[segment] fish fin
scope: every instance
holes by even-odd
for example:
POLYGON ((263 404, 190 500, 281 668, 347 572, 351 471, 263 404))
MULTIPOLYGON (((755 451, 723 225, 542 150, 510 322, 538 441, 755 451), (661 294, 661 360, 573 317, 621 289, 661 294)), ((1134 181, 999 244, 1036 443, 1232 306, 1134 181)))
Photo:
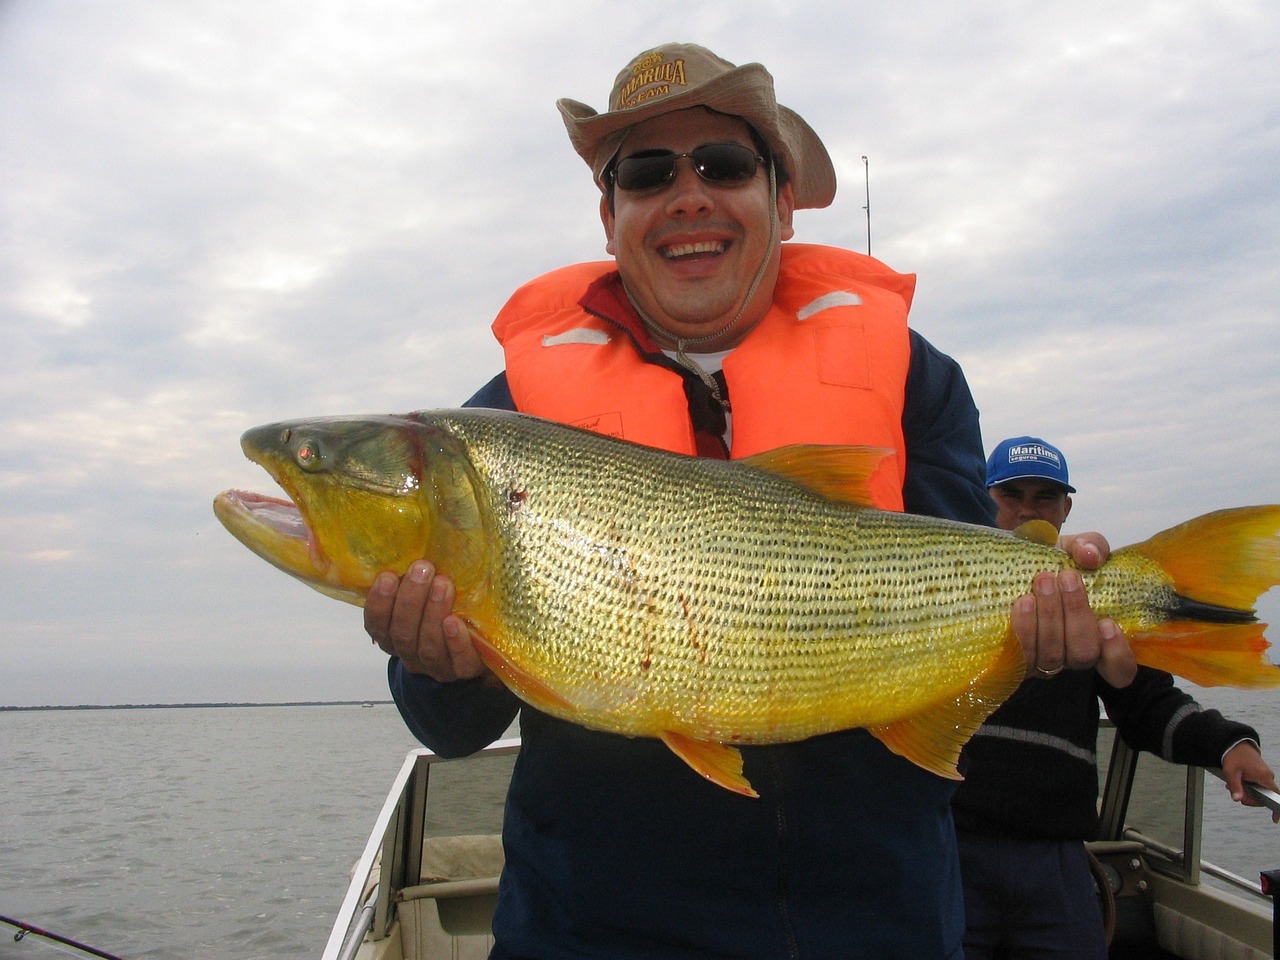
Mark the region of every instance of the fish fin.
POLYGON ((1020 525, 1012 531, 1013 536, 1031 542, 1049 546, 1058 546, 1058 530, 1053 524, 1041 519, 1032 519, 1020 525))
POLYGON ((481 660, 520 698, 541 711, 562 717, 578 713, 578 707, 542 681, 522 669, 492 646, 486 638, 473 630, 471 637, 481 660))
POLYGON ((759 797, 743 774, 743 759, 739 750, 716 742, 698 740, 673 731, 665 731, 660 734, 660 739, 682 760, 701 776, 712 782, 733 792, 750 797, 759 797))
POLYGON ((938 776, 955 780, 963 779, 958 769, 961 750, 978 728, 1017 688, 1025 678, 1026 667, 1020 643, 1010 630, 994 663, 952 700, 940 702, 916 714, 888 724, 867 728, 871 733, 893 752, 938 776))
POLYGON ((1205 603, 1240 610, 1250 610, 1263 592, 1280 584, 1280 505, 1265 505, 1217 511, 1191 520, 1157 534, 1145 542, 1124 548, 1138 553, 1157 563, 1173 581, 1174 589, 1180 596, 1205 603))
POLYGON ((829 500, 867 507, 874 506, 869 486, 870 478, 882 464, 896 453, 892 448, 845 445, 796 444, 782 447, 744 458, 740 461, 789 480, 829 500))
POLYGON ((1269 644, 1262 634, 1267 625, 1262 623, 1221 624, 1173 621, 1145 630, 1134 630, 1126 634, 1138 663, 1178 675, 1204 687, 1224 685, 1249 689, 1280 687, 1280 668, 1269 662, 1264 653, 1269 644))
POLYGON ((1264 655, 1269 644, 1263 635, 1266 625, 1256 621, 1253 607, 1261 593, 1280 584, 1280 505, 1263 505, 1222 510, 1198 517, 1162 532, 1144 542, 1125 548, 1159 565, 1170 580, 1176 596, 1165 622, 1126 631, 1138 663, 1172 672, 1202 686, 1227 685, 1249 688, 1280 687, 1280 669, 1264 655))

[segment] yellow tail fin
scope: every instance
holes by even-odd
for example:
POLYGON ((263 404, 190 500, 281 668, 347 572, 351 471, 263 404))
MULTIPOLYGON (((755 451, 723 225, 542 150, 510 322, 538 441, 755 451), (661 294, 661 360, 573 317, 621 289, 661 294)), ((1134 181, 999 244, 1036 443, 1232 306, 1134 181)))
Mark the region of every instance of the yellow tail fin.
POLYGON ((1176 619, 1146 630, 1128 632, 1138 662, 1176 674, 1202 686, 1227 685, 1250 688, 1280 687, 1280 669, 1269 662, 1264 653, 1269 645, 1262 633, 1267 625, 1251 620, 1257 597, 1280 583, 1280 504, 1217 511, 1183 523, 1130 548, 1160 565, 1172 580, 1176 595, 1191 602, 1183 612, 1187 619, 1176 619))

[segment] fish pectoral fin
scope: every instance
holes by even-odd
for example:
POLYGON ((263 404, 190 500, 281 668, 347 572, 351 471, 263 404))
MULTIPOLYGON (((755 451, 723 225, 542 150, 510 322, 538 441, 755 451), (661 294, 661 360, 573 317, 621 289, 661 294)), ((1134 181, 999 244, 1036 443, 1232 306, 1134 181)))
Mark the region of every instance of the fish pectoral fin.
POLYGON ((1025 522, 1011 531, 1013 536, 1023 540, 1048 546, 1056 547, 1059 539, 1059 531, 1054 525, 1047 521, 1040 519, 1034 519, 1025 522))
POLYGON ((472 640, 481 659, 519 698, 543 712, 562 717, 578 713, 578 707, 545 683, 522 669, 501 653, 484 637, 473 630, 472 640))
POLYGON ((673 731, 665 731, 660 734, 660 739, 682 760, 701 776, 724 788, 748 797, 759 797, 743 774, 743 759, 739 750, 716 742, 697 740, 673 731))
POLYGON ((874 506, 869 484, 870 479, 880 466, 896 454, 891 448, 846 445, 795 444, 743 458, 741 462, 782 477, 831 501, 866 507, 874 506))
POLYGON ((893 752, 939 776, 955 780, 963 779, 958 769, 961 750, 978 728, 1017 688, 1025 677, 1026 668, 1021 645, 1010 631, 996 660, 955 698, 932 705, 919 713, 885 725, 867 729, 893 752))

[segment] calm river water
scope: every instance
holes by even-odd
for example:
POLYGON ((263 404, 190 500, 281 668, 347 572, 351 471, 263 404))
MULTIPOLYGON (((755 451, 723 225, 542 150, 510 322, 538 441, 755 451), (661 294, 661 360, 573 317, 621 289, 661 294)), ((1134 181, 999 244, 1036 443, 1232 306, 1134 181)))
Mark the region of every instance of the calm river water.
MULTIPOLYGON (((0 913, 129 958, 206 958, 210 960, 317 958, 323 948, 349 877, 392 779, 407 751, 417 746, 391 704, 318 706, 0 711, 0 768, 4 775, 0 806, 0 913)), ((1264 813, 1231 805, 1219 781, 1207 782, 1205 857, 1251 879, 1262 869, 1280 867, 1280 831, 1264 813)), ((1280 754, 1280 715, 1275 694, 1204 690, 1200 699, 1260 728, 1274 767, 1280 754)), ((12 928, 0 925, 0 959, 65 956, 33 936, 15 944, 12 928)))

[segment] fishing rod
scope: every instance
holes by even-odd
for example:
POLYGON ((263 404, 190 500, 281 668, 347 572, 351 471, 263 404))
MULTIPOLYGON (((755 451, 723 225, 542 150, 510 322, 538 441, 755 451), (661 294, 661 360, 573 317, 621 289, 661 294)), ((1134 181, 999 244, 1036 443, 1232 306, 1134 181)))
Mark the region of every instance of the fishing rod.
POLYGON ((117 955, 109 953, 67 937, 48 931, 33 925, 0 914, 0 922, 19 929, 12 939, 16 942, 21 942, 29 934, 48 939, 54 943, 70 947, 85 954, 107 960, 124 960, 117 955))

